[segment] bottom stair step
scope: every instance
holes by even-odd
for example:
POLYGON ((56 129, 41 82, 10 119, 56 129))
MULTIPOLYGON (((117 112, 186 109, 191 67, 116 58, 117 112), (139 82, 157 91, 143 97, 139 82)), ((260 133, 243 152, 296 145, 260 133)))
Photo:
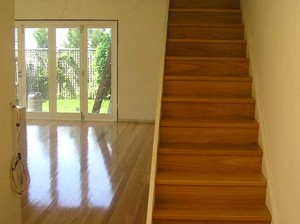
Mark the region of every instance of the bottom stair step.
POLYGON ((195 221, 191 220, 164 220, 161 219, 157 220, 153 220, 152 224, 269 224, 272 222, 268 221, 215 221, 217 220, 211 221, 203 221, 199 220, 195 221))
POLYGON ((262 223, 270 223, 271 219, 270 213, 265 205, 245 204, 203 204, 200 203, 196 206, 191 207, 185 204, 179 205, 170 204, 166 203, 156 203, 154 208, 153 215, 153 223, 204 223, 229 223, 251 223, 255 224, 262 223), (175 222, 176 219, 179 222, 175 222))

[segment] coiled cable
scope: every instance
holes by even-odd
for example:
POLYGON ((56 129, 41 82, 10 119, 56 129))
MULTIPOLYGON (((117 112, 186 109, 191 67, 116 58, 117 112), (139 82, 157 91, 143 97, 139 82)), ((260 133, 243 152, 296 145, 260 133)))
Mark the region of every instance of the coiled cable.
POLYGON ((11 183, 13 188, 17 193, 21 194, 27 190, 29 186, 30 182, 30 176, 28 170, 27 165, 22 158, 21 153, 21 147, 20 140, 21 134, 20 127, 21 115, 19 109, 14 105, 12 106, 16 114, 16 138, 15 143, 17 151, 17 156, 12 160, 10 172, 11 183))

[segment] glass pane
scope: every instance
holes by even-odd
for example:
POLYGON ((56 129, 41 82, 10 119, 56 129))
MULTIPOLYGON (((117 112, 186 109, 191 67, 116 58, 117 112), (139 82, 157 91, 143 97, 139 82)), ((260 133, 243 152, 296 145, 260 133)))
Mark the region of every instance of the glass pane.
POLYGON ((111 28, 88 28, 88 47, 87 51, 88 59, 87 58, 88 64, 88 113, 93 113, 110 114, 111 112, 110 106, 111 102, 111 32, 111 28))
POLYGON ((80 112, 80 61, 80 51, 79 47, 80 43, 80 32, 79 28, 56 28, 56 64, 57 86, 57 112, 65 112, 69 113, 80 112))
POLYGON ((27 111, 38 112, 49 112, 49 88, 48 83, 49 79, 48 68, 48 28, 25 28, 25 55, 26 77, 26 87, 27 111))

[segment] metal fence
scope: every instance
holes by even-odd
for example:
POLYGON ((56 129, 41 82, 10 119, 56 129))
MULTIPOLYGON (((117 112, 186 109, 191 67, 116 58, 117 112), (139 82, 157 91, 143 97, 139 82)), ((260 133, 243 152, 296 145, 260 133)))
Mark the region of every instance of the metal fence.
MULTIPOLYGON (((57 92, 57 97, 61 99, 74 99, 79 97, 80 91, 80 49, 57 49, 56 56, 56 70, 57 92)), ((43 99, 48 99, 49 91, 49 72, 48 49, 26 49, 25 52, 26 81, 26 89, 27 95, 31 92, 40 92, 43 99)), ((97 74, 95 63, 94 64, 96 49, 89 49, 87 53, 88 70, 87 72, 88 78, 88 95, 90 99, 94 99, 96 96, 97 90, 99 83, 98 72, 97 74)))

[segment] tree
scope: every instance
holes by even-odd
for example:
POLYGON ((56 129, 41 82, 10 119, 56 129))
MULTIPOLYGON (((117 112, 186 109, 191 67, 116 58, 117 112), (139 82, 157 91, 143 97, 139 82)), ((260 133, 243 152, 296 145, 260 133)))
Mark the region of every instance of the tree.
POLYGON ((39 48, 48 48, 48 29, 44 28, 38 28, 40 29, 36 29, 33 34, 37 44, 38 49, 39 48))
POLYGON ((96 47, 100 44, 103 37, 102 38, 103 32, 103 31, 99 29, 89 29, 89 48, 98 48, 96 47))
POLYGON ((109 52, 109 54, 105 63, 104 69, 102 75, 102 77, 99 84, 96 97, 94 103, 92 111, 92 113, 99 113, 102 105, 103 101, 104 100, 110 97, 111 91, 111 52, 109 52))
POLYGON ((99 83, 102 77, 102 75, 105 65, 106 61, 107 61, 110 50, 111 44, 111 37, 110 33, 104 32, 102 30, 98 33, 100 34, 97 40, 96 50, 95 55, 95 61, 94 61, 97 73, 97 82, 99 83))
POLYGON ((58 98, 63 99, 67 98, 72 99, 79 97, 79 61, 78 50, 80 46, 80 32, 78 28, 69 28, 67 35, 67 41, 64 42, 64 47, 70 49, 57 49, 57 54, 56 58, 57 64, 56 68, 58 91, 58 98))
POLYGON ((64 47, 69 48, 79 48, 80 44, 80 32, 78 28, 70 28, 68 31, 67 35, 67 39, 68 41, 64 43, 64 47))
MULTIPOLYGON (((57 49, 56 62, 56 69, 58 90, 59 98, 70 98, 78 97, 79 91, 77 88, 79 86, 79 82, 78 73, 79 75, 78 50, 80 47, 80 29, 76 28, 69 28, 67 34, 67 39, 63 45, 64 47, 70 49, 57 49)), ((98 87, 93 88, 90 97, 96 95, 102 99, 110 99, 111 90, 110 70, 107 66, 110 66, 110 59, 111 37, 110 29, 94 28, 96 29, 88 29, 88 48, 96 49, 94 56, 94 66, 96 69, 96 80, 98 87)), ((48 48, 48 30, 44 28, 40 28, 35 31, 34 34, 38 48, 48 48)), ((47 78, 47 71, 46 60, 44 66, 39 69, 40 76, 47 78)), ((46 86, 48 79, 43 81, 46 86)))
MULTIPOLYGON (((95 45, 97 42, 97 47, 96 49, 94 61, 97 73, 97 81, 99 85, 93 107, 92 112, 93 113, 99 113, 100 111, 102 102, 106 99, 110 99, 111 93, 111 36, 110 32, 106 32, 105 30, 101 29, 102 30, 97 30, 97 34, 96 32, 94 32, 97 37, 98 37, 96 42, 94 39, 95 45)), ((90 36, 93 37, 93 35, 90 36)), ((91 43, 93 43, 92 40, 91 43)))
MULTIPOLYGON (((36 91, 40 92, 43 98, 48 98, 48 73, 47 69, 48 59, 47 55, 48 55, 47 51, 46 51, 42 49, 40 50, 35 50, 35 55, 37 59, 36 65, 30 64, 26 70, 28 74, 26 75, 28 84, 27 87, 28 88, 27 92, 36 91), (34 81, 36 84, 33 85, 34 81), (32 86, 30 89, 30 85, 32 86)), ((34 30, 33 35, 36 41, 37 47, 38 48, 48 48, 48 29, 44 28, 39 28, 39 29, 34 30)))

